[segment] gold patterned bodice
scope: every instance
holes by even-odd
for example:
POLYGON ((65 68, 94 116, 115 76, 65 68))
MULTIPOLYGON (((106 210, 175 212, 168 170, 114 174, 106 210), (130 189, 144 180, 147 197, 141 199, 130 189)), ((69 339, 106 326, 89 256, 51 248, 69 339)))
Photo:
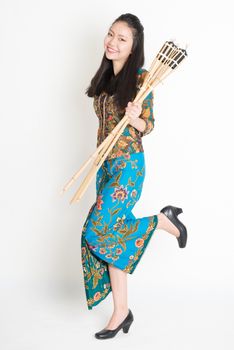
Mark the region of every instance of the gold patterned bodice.
MULTIPOLYGON (((142 111, 140 118, 144 119, 146 123, 146 129, 142 132, 138 131, 136 128, 128 124, 112 149, 108 155, 106 159, 115 158, 124 155, 128 155, 131 153, 143 152, 144 151, 142 143, 142 136, 148 134, 153 130, 154 126, 153 103, 153 91, 144 99, 142 106, 142 111)), ((125 110, 119 110, 114 102, 113 95, 109 95, 104 91, 98 96, 94 96, 93 104, 95 112, 99 120, 99 127, 97 133, 97 148, 125 115, 125 110)), ((145 75, 147 72, 146 70, 141 68, 138 72, 138 91, 143 82, 145 75)))

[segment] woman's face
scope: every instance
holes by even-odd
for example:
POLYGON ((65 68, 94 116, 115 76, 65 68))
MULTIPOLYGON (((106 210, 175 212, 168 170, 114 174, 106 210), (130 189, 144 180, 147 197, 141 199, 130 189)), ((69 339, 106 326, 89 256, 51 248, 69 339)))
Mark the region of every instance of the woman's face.
POLYGON ((132 31, 129 27, 126 22, 120 21, 115 23, 110 27, 110 28, 106 36, 105 35, 104 44, 105 54, 108 59, 115 61, 120 61, 118 62, 124 64, 131 52, 132 47, 133 43, 133 35, 132 31))

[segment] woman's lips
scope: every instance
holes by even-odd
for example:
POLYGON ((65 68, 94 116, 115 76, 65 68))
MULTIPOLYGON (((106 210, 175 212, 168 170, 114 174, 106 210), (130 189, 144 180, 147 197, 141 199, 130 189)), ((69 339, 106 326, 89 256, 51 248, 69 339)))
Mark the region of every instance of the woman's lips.
POLYGON ((113 53, 117 53, 119 51, 114 50, 109 47, 107 47, 108 52, 113 53))

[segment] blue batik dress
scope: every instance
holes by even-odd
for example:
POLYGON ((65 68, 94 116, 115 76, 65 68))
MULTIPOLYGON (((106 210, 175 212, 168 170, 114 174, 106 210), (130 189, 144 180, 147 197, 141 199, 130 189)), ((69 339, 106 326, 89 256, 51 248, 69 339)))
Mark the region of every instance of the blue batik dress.
MULTIPOLYGON (((96 174, 96 199, 89 211, 82 230, 81 241, 82 264, 87 304, 88 309, 91 309, 105 299, 112 289, 108 267, 108 264, 116 267, 128 273, 132 274, 140 260, 157 226, 158 220, 157 215, 136 218, 132 212, 134 207, 141 195, 146 171, 144 151, 141 138, 152 131, 154 126, 153 107, 153 93, 151 92, 144 101, 141 117, 146 121, 146 127, 143 133, 128 124, 121 136, 117 147, 112 150, 96 174)), ((125 113, 118 113, 114 105, 112 97, 104 93, 94 99, 94 108, 99 119, 98 140, 97 147, 121 119, 125 113)), ((146 70, 138 69, 139 84, 142 83, 146 70)))

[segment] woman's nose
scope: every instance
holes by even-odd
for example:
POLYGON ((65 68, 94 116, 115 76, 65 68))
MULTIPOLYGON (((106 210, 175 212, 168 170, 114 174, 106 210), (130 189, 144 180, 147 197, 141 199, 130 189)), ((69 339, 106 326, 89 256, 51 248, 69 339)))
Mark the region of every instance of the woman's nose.
POLYGON ((116 39, 112 37, 109 42, 113 47, 115 47, 117 43, 116 39))

